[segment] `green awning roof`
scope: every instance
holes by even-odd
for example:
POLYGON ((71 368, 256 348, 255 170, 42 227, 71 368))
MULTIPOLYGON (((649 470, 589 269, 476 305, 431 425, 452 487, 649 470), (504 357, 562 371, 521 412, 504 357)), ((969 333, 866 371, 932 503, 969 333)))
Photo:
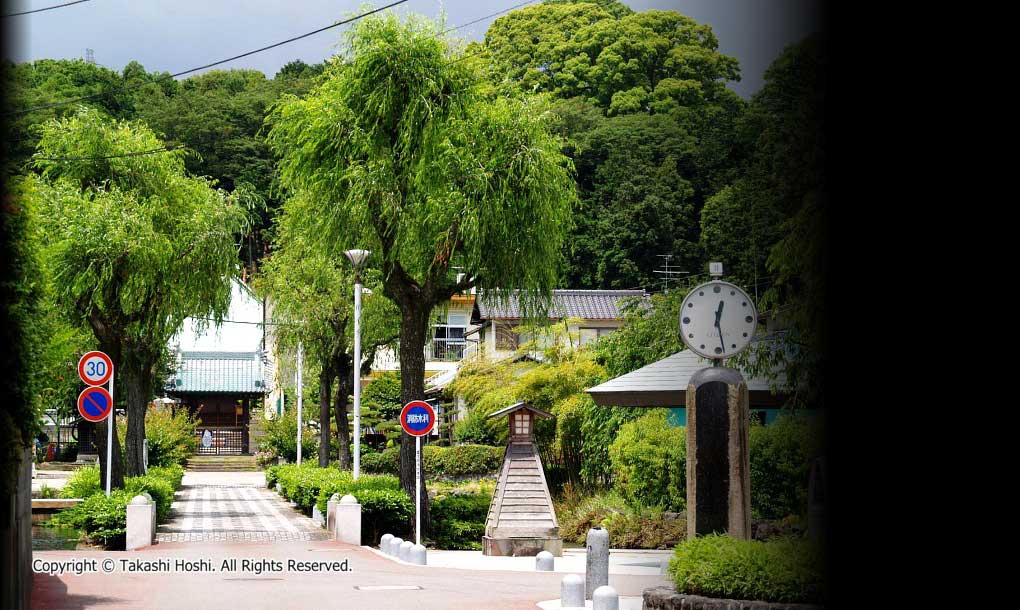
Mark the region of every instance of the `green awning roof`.
POLYGON ((224 394, 249 393, 264 394, 268 392, 265 376, 267 368, 260 358, 258 352, 180 352, 178 360, 178 368, 168 381, 166 389, 169 394, 203 393, 208 394, 224 394))

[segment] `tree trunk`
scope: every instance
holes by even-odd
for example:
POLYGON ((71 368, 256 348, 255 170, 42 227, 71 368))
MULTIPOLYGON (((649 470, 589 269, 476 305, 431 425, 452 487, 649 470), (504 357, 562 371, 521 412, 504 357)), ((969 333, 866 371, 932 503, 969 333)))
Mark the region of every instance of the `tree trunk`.
MULTIPOLYGON (((101 489, 105 492, 107 471, 107 424, 116 419, 112 414, 103 421, 95 424, 96 444, 99 456, 100 476, 101 489)), ((114 422, 113 438, 111 489, 124 488, 124 470, 121 458, 121 449, 115 423, 114 422)))
POLYGON ((140 371, 130 365, 123 367, 123 383, 114 390, 121 389, 125 392, 126 402, 127 429, 125 445, 126 476, 140 476, 144 474, 143 453, 143 444, 146 437, 144 420, 148 404, 152 396, 152 380, 151 367, 141 367, 140 371))
POLYGON ((337 424, 337 432, 339 447, 340 470, 353 470, 353 464, 350 446, 351 441, 347 411, 347 398, 349 394, 351 385, 351 372, 350 367, 340 363, 336 368, 338 372, 337 387, 335 401, 335 412, 337 424))
MULTIPOLYGON (((421 400, 425 399, 424 386, 425 362, 424 354, 428 317, 432 308, 423 302, 405 298, 401 303, 400 347, 399 351, 401 382, 401 400, 404 405, 413 400, 421 400)), ((415 474, 416 462, 414 437, 402 431, 400 454, 400 477, 401 485, 413 499, 415 491, 415 474)), ((428 495, 422 470, 420 490, 421 524, 423 536, 431 531, 428 495)))
POLYGON ((319 418, 320 422, 319 467, 328 467, 330 458, 330 394, 332 379, 333 376, 330 371, 328 366, 324 365, 323 366, 319 376, 319 418))

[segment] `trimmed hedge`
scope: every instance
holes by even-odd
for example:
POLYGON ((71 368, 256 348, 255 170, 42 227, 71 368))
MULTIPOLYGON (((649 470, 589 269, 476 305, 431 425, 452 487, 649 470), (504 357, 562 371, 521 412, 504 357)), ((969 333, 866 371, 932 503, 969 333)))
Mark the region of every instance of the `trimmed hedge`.
POLYGON ((437 548, 447 550, 480 550, 485 528, 485 522, 493 494, 477 493, 457 493, 437 498, 431 503, 430 513, 432 521, 431 542, 437 548))
MULTIPOLYGON (((504 448, 484 445, 460 445, 448 447, 442 447, 434 445, 427 445, 422 448, 423 469, 427 475, 452 477, 478 475, 492 475, 498 472, 503 460, 504 448)), ((365 472, 395 474, 399 473, 399 446, 388 448, 379 453, 366 453, 361 458, 361 466, 365 472)))
POLYGON ((670 561, 668 572, 674 582, 677 592, 713 597, 786 603, 826 603, 824 564, 825 558, 820 548, 802 538, 782 538, 764 542, 739 540, 724 534, 715 534, 684 541, 677 546, 674 559, 670 561))
POLYGON ((382 534, 387 532, 402 536, 410 533, 410 521, 413 515, 413 503, 411 497, 401 489, 398 477, 387 475, 364 475, 354 482, 352 472, 339 470, 333 467, 321 468, 313 464, 271 466, 266 471, 267 486, 274 487, 279 482, 282 496, 296 503, 306 514, 311 514, 313 506, 317 506, 322 514, 326 515, 328 499, 336 492, 341 496, 349 493, 355 496, 362 508, 362 540, 373 542, 382 534))
POLYGON ((171 466, 150 468, 147 475, 139 477, 129 477, 125 479, 125 488, 112 490, 110 497, 106 497, 104 488, 99 485, 99 466, 80 468, 70 479, 64 489, 68 493, 62 497, 83 497, 84 501, 76 506, 59 511, 45 525, 57 527, 69 527, 80 530, 88 539, 100 543, 109 549, 120 550, 124 548, 126 529, 126 506, 134 496, 147 492, 152 496, 156 506, 157 522, 163 521, 169 516, 175 491, 179 489, 184 471, 182 467, 176 464, 171 466))

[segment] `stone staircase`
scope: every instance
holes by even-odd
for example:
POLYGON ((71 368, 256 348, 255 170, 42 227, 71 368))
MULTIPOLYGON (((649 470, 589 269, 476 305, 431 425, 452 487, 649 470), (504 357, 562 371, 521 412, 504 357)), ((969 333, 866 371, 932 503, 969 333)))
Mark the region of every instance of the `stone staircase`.
POLYGON ((191 471, 213 471, 218 472, 257 471, 259 470, 254 456, 244 456, 215 455, 211 456, 194 456, 190 458, 187 463, 186 470, 191 471))

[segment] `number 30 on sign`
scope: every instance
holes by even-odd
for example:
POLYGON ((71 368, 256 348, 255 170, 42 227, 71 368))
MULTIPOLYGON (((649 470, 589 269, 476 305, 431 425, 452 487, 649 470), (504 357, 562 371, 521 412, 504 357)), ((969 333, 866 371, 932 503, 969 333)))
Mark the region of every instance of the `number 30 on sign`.
POLYGON ((88 385, 95 386, 103 385, 109 380, 113 373, 113 363, 109 356, 100 351, 90 351, 82 356, 78 364, 78 373, 83 382, 88 385))

